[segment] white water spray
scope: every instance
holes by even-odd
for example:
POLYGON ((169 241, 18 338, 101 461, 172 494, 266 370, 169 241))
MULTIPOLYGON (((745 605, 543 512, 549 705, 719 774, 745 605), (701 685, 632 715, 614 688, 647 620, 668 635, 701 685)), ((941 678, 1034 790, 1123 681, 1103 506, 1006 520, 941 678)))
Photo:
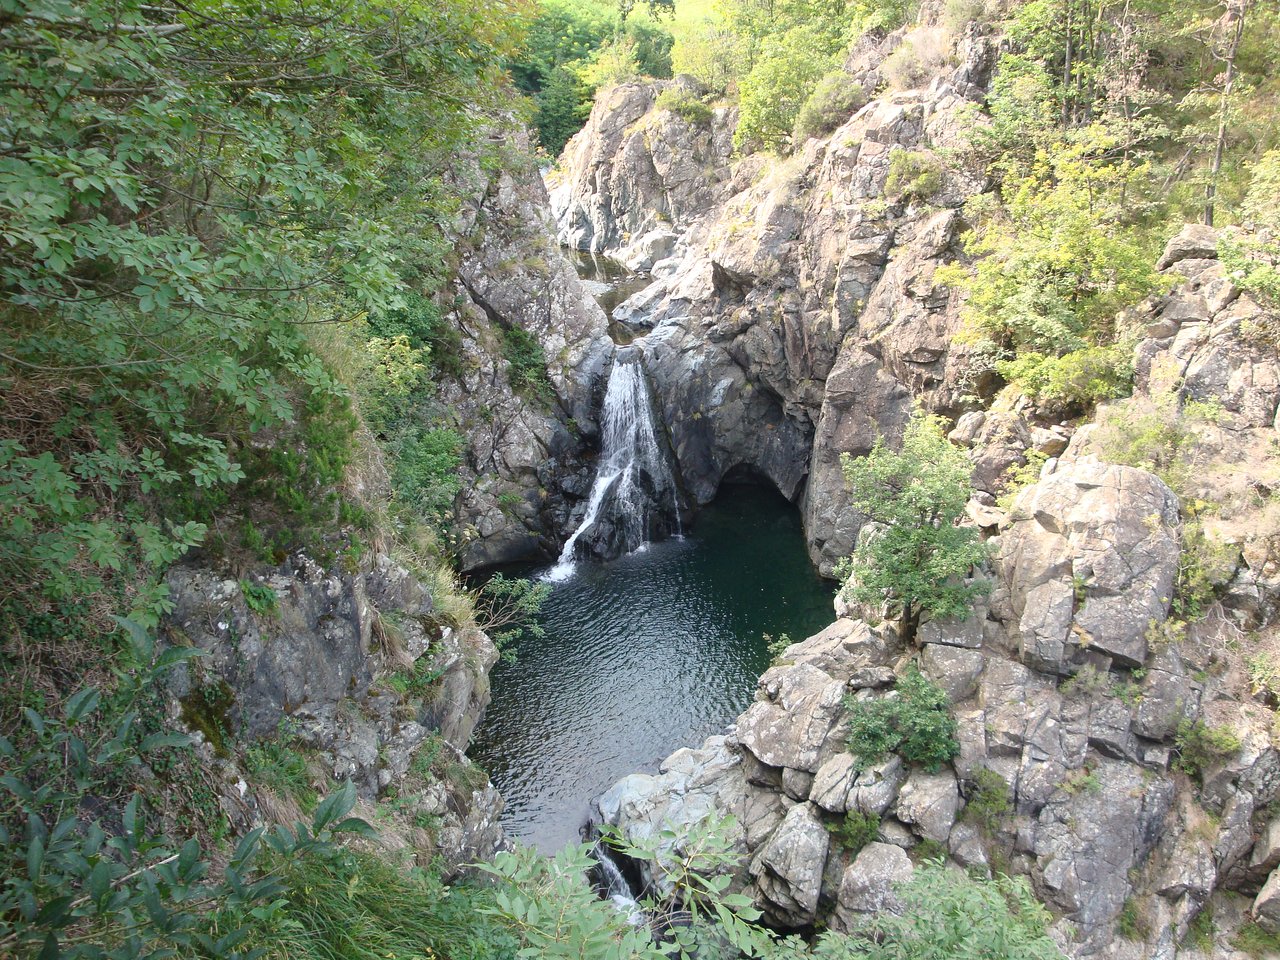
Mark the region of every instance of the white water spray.
POLYGON ((556 583, 567 579, 573 572, 576 547, 583 536, 594 530, 614 537, 622 552, 632 552, 644 546, 649 540, 651 515, 655 508, 670 511, 675 520, 677 536, 681 535, 676 483, 653 421, 651 396, 639 350, 627 350, 618 354, 609 377, 601 416, 602 440, 601 458, 582 520, 567 541, 556 564, 545 578, 556 583), (607 521, 609 529, 600 531, 607 521))

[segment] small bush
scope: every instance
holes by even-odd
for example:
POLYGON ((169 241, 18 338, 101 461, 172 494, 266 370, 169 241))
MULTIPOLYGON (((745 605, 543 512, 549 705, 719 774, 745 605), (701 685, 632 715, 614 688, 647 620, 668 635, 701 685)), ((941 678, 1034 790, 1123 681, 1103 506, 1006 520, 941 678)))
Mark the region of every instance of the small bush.
POLYGON ((898 148, 891 153, 889 170, 885 183, 885 194, 897 199, 928 201, 942 186, 942 167, 935 157, 928 153, 898 148))
POLYGON ((305 757, 287 743, 280 740, 256 742, 245 751, 245 759, 248 772, 256 782, 280 795, 293 799, 305 813, 310 813, 314 810, 319 798, 305 757))
POLYGON ((1247 657, 1245 661, 1250 680, 1250 690, 1255 695, 1261 695, 1272 701, 1280 699, 1280 669, 1271 655, 1264 651, 1247 657))
POLYGON ((1132 391, 1134 373, 1132 344, 1122 343, 1108 346, 1087 347, 1056 358, 1037 352, 1024 353, 1012 360, 996 362, 996 370, 1015 388, 1053 413, 1084 412, 1100 402, 1129 395, 1132 391))
POLYGON ((926 838, 921 839, 909 852, 913 862, 918 865, 928 861, 947 860, 949 853, 946 845, 931 838, 926 838))
POLYGON ((1206 534, 1200 521, 1190 520, 1183 524, 1181 548, 1172 609, 1177 616, 1189 620, 1199 619, 1214 601, 1220 591, 1230 580, 1235 571, 1240 549, 1233 544, 1214 540, 1206 534))
POLYGON ((366 321, 369 332, 375 339, 393 340, 403 336, 413 349, 427 348, 431 368, 439 373, 458 378, 464 371, 462 335, 458 329, 444 318, 439 307, 428 298, 412 293, 405 298, 405 307, 369 316, 366 321))
POLYGON ((1059 960, 1064 956, 1047 933, 1051 915, 1035 898, 1025 877, 998 876, 990 880, 977 880, 935 861, 916 868, 910 879, 897 889, 904 906, 901 913, 885 910, 875 915, 854 934, 872 948, 852 954, 836 953, 832 955, 908 958, 1013 957, 1029 960, 1059 960))
POLYGON ((271 909, 250 910, 234 907, 217 912, 208 926, 215 940, 234 931, 245 940, 237 946, 249 956, 256 949, 274 957, 288 957, 300 960, 381 960, 388 957, 451 957, 484 960, 514 955, 514 940, 501 924, 485 916, 493 894, 465 885, 446 886, 436 877, 418 869, 404 869, 386 859, 369 854, 334 849, 280 863, 275 867, 282 895, 271 909))
POLYGON ((410 670, 392 675, 389 679, 391 686, 398 692, 405 695, 417 697, 424 697, 428 695, 445 672, 444 668, 434 666, 435 656, 423 655, 416 660, 410 670))
POLYGON ((974 771, 972 788, 964 810, 965 819, 981 827, 986 833, 993 833, 998 829, 1000 821, 1009 811, 1012 805, 1012 796, 1009 783, 999 774, 987 768, 981 767, 974 771))
POLYGON ((397 455, 393 465, 393 478, 398 498, 414 507, 422 516, 432 519, 440 519, 452 506, 453 500, 461 488, 461 481, 457 474, 465 441, 458 432, 450 428, 408 430, 400 439, 395 450, 397 455))
POLYGON ((269 615, 276 611, 278 603, 278 597, 274 589, 265 584, 242 580, 240 586, 247 606, 252 612, 262 615, 269 615))
POLYGON ((828 826, 829 832, 850 853, 855 854, 877 838, 881 822, 879 816, 874 814, 865 814, 856 810, 849 810, 844 820, 828 826))
POLYGON ((1204 953, 1212 953, 1216 928, 1212 903, 1206 903, 1201 910, 1189 924, 1184 943, 1204 953))
POLYGON ((865 90, 841 69, 825 75, 818 83, 801 108, 796 118, 793 134, 793 144, 801 145, 811 138, 824 136, 839 127, 868 102, 865 90))
POLYGON ((1182 404, 1174 393, 1163 393, 1148 400, 1137 398, 1108 408, 1100 414, 1097 441, 1102 458, 1109 462, 1142 468, 1157 475, 1184 500, 1188 499, 1191 479, 1195 469, 1196 428, 1218 416, 1212 405, 1193 403, 1182 404))
POLYGON ((1112 681, 1109 671, 1099 669, 1087 663, 1074 675, 1061 683, 1060 690, 1062 694, 1069 697, 1078 695, 1083 698, 1092 700, 1112 693, 1112 681))
POLYGON ((1206 771, 1235 755, 1241 747, 1241 740, 1235 732, 1224 726, 1212 727, 1201 721, 1183 721, 1178 728, 1175 740, 1176 757, 1173 766, 1200 783, 1206 771))
POLYGON ((908 90, 921 88, 936 76, 951 57, 952 39, 949 31, 944 27, 921 27, 910 33, 885 61, 881 69, 890 88, 894 90, 908 90))
POLYGON ((509 363, 508 375, 514 390, 530 398, 549 403, 552 393, 543 348, 534 335, 518 326, 501 327, 503 356, 509 363))
POLYGON ((1068 794, 1073 796, 1083 793, 1095 795, 1101 791, 1101 782, 1097 775, 1085 768, 1073 772, 1063 783, 1062 787, 1068 794))
POLYGON ((862 766, 877 762, 893 751, 905 760, 935 770, 958 754, 959 746, 956 736, 956 720, 950 715, 946 693, 925 678, 913 664, 897 683, 895 695, 873 700, 856 701, 847 698, 845 704, 850 713, 847 746, 862 766))
POLYGON ((669 111, 693 126, 707 126, 711 124, 714 115, 711 108, 696 96, 681 88, 675 87, 666 90, 656 99, 656 109, 669 111))
POLYGON ((1123 939, 1130 941, 1143 941, 1150 935, 1150 928, 1143 915, 1139 902, 1132 897, 1126 900, 1120 913, 1117 918, 1117 931, 1123 939))

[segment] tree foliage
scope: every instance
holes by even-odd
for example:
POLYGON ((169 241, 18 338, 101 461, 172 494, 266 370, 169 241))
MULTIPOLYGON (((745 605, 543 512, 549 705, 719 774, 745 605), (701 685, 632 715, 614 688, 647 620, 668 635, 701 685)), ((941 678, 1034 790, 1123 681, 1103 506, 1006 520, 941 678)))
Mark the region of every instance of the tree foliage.
POLYGON ((858 547, 842 571, 848 578, 843 594, 854 602, 887 606, 910 626, 922 614, 938 617, 964 615, 972 598, 984 590, 983 582, 965 583, 966 576, 987 556, 976 529, 959 525, 968 499, 970 466, 963 453, 947 442, 938 419, 918 413, 908 422, 900 449, 892 450, 881 436, 865 458, 841 458, 852 507, 879 527, 870 535, 861 537, 858 547))
POLYGON ((509 61, 516 87, 531 97, 534 104, 533 122, 541 145, 551 156, 559 155, 568 139, 582 127, 590 112, 592 99, 597 89, 635 76, 671 77, 673 34, 655 15, 664 6, 602 0, 539 0, 518 54, 509 61))
POLYGON ((451 206, 441 174, 477 126, 472 108, 497 90, 494 62, 509 49, 515 9, 503 3, 320 4, 307 7, 222 4, 169 9, 145 4, 24 0, 0 24, 7 76, 0 113, 0 211, 5 242, 0 248, 0 377, 8 410, 0 442, 0 569, 7 584, 63 597, 93 589, 104 572, 161 565, 201 539, 205 527, 182 516, 184 503, 221 503, 226 490, 249 477, 246 447, 267 429, 284 430, 342 392, 308 344, 307 329, 400 305, 407 280, 437 271, 445 253, 436 225, 451 206))
POLYGON ((934 771, 950 760, 960 751, 956 737, 956 722, 949 712, 949 701, 944 691, 924 677, 913 663, 899 680, 890 696, 867 700, 845 699, 849 712, 847 745, 862 767, 882 760, 891 753, 897 753, 906 761, 934 771))

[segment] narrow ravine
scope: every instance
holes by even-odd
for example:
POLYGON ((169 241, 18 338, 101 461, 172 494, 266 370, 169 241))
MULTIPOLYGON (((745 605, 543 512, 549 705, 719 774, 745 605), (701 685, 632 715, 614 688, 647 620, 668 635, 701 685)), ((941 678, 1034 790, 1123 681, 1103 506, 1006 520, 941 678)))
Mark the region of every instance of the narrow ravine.
MULTIPOLYGON (((769 665, 768 637, 805 637, 831 620, 831 588, 809 564, 799 511, 773 489, 752 482, 728 483, 685 535, 664 426, 657 421, 644 367, 643 340, 619 344, 601 411, 603 443, 595 482, 556 564, 521 565, 505 572, 551 581, 555 587, 541 614, 547 636, 521 644, 514 663, 500 665, 492 674, 493 698, 469 753, 489 774, 507 802, 503 825, 508 835, 550 853, 580 838, 590 802, 622 775, 655 768, 661 757, 724 729, 752 699, 756 679, 769 665)), ((610 261, 579 255, 577 268, 607 311, 644 282, 610 261)))

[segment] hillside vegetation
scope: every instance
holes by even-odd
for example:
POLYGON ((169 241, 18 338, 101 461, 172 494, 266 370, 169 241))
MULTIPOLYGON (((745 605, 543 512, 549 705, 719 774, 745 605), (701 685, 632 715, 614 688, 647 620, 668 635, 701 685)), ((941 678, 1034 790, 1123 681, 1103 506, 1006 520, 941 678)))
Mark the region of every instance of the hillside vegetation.
MULTIPOLYGON (((954 155, 896 151, 887 190, 900 202, 928 204, 946 163, 978 167, 991 186, 965 206, 964 258, 936 279, 967 294, 964 330, 980 374, 1067 418, 1132 392, 1133 338, 1116 316, 1172 283, 1155 262, 1173 223, 1249 224, 1218 251, 1238 284, 1273 309, 1280 301, 1280 163, 1275 116, 1280 10, 1260 2, 1033 0, 1000 4, 954 0, 930 19, 909 4, 772 0, 618 4, 594 0, 144 4, 135 0, 16 0, 0 12, 0 797, 0 957, 750 957, 1056 957, 1047 914, 1023 879, 966 876, 929 855, 900 893, 903 906, 844 934, 778 937, 731 884, 733 823, 713 823, 665 841, 680 862, 640 845, 626 850, 636 860, 667 858, 650 925, 635 926, 586 884, 586 848, 549 859, 519 850, 468 872, 434 858, 445 815, 464 818, 485 779, 432 731, 392 755, 387 739, 361 743, 381 781, 361 800, 352 775, 319 763, 288 718, 257 740, 232 727, 229 683, 200 662, 209 655, 168 620, 176 605, 165 575, 188 561, 205 565, 251 621, 272 623, 286 601, 262 574, 298 556, 348 582, 390 557, 425 596, 403 623, 379 614, 349 582, 362 656, 378 659, 379 722, 398 733, 440 706, 446 667, 484 675, 477 635, 516 632, 537 611, 538 590, 499 579, 486 598, 457 585, 452 555, 468 428, 444 389, 487 362, 530 408, 558 403, 547 365, 564 361, 522 325, 502 324, 489 358, 466 352, 455 274, 476 230, 463 211, 537 167, 512 126, 531 121, 544 153, 556 155, 587 117, 594 93, 638 76, 696 78, 656 104, 695 125, 734 115, 737 153, 801 157, 810 137, 826 137, 871 98, 929 83, 967 30, 1003 38, 1003 51, 965 147, 954 155), (840 66, 858 38, 910 26, 872 91, 855 87, 840 66), (237 816, 210 770, 215 763, 237 771, 236 790, 272 799, 237 816)), ((864 548, 865 565, 910 540, 921 563, 940 556, 933 580, 962 576, 986 558, 960 517, 964 468, 931 420, 915 451, 937 459, 947 488, 921 523, 864 548)), ((1155 410, 1113 425, 1111 457, 1162 473, 1196 520, 1195 488, 1177 448, 1205 409, 1155 410)), ((982 590, 965 584, 931 604, 932 583, 886 583, 864 573, 865 600, 891 598, 903 620, 958 612, 982 590)), ((1177 600, 1187 621, 1213 601, 1211 539, 1194 528, 1177 600)), ((1232 748, 1230 732, 1190 727, 1178 735, 1188 776, 1232 748)), ((889 453, 881 445, 849 474, 870 517, 889 453)), ((950 729, 942 693, 916 685, 930 729, 950 729)), ((342 723, 366 665, 362 659, 333 709, 342 723)), ((869 716, 878 750, 901 718, 869 716)), ((250 640, 222 622, 236 669, 250 640)), ((941 764, 956 754, 949 732, 926 757, 941 764)), ((1280 335, 1266 323, 1251 334, 1274 350, 1280 335)), ((525 502, 509 490, 495 499, 510 512, 525 502)), ((1275 683, 1270 661, 1258 666, 1259 684, 1275 683)), ((516 266, 537 270, 538 250, 516 266)))

